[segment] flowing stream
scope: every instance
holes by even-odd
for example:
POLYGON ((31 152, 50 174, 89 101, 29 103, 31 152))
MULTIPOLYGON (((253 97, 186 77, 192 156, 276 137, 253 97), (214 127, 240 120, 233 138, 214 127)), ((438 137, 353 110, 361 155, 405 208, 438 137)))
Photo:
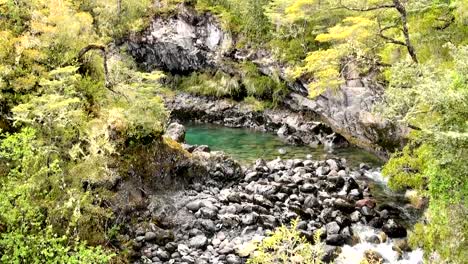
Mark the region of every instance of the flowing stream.
MULTIPOLYGON (((349 167, 358 167, 362 162, 376 168, 355 180, 365 181, 370 188, 373 196, 378 204, 386 204, 398 209, 401 213, 400 219, 407 228, 413 226, 421 214, 421 210, 413 208, 403 193, 394 192, 390 190, 380 172, 383 162, 369 152, 353 147, 325 150, 322 145, 317 147, 303 146, 295 146, 289 145, 273 134, 256 131, 248 129, 229 128, 218 125, 187 123, 186 143, 193 145, 208 145, 211 150, 223 151, 244 165, 248 165, 260 158, 267 160, 271 160, 279 157, 283 159, 292 159, 296 158, 303 159, 307 157, 316 160, 322 160, 332 157, 345 158, 349 167)), ((418 249, 408 253, 404 253, 401 259, 399 253, 392 248, 395 240, 389 239, 378 244, 368 243, 368 237, 379 235, 380 231, 369 226, 359 224, 352 227, 356 230, 361 242, 353 246, 346 245, 342 248, 342 252, 337 259, 335 263, 360 263, 365 251, 370 249, 378 253, 386 259, 387 263, 422 263, 422 251, 418 249)))

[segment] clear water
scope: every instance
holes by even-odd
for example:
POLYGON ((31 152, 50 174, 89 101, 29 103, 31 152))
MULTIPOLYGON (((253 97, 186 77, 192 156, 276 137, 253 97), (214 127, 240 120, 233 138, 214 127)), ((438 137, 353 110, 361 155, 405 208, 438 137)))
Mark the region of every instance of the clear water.
POLYGON ((365 163, 376 166, 382 165, 382 161, 370 153, 354 147, 343 148, 332 150, 326 150, 320 145, 315 148, 308 146, 293 146, 282 141, 278 136, 249 129, 237 128, 230 128, 218 125, 187 123, 186 143, 194 145, 208 145, 212 150, 225 152, 243 164, 249 164, 260 158, 267 160, 271 160, 280 157, 283 159, 289 159, 296 158, 305 159, 307 155, 312 155, 312 159, 320 160, 332 157, 346 158, 348 166, 359 166, 360 163, 365 163), (286 154, 280 154, 279 149, 285 150, 286 154))

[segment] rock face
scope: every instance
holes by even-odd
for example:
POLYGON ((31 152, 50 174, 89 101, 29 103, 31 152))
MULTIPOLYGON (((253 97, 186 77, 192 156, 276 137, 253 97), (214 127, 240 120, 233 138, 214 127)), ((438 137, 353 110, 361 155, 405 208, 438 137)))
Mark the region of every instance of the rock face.
POLYGON ((343 137, 333 132, 326 124, 317 121, 317 116, 312 113, 307 113, 292 111, 286 108, 268 109, 264 111, 260 112, 252 110, 249 106, 222 99, 216 99, 200 96, 196 96, 184 93, 180 93, 170 98, 165 98, 166 107, 171 111, 171 119, 181 121, 193 121, 207 123, 214 123, 229 127, 238 127, 250 128, 261 131, 266 131, 275 133, 284 140, 289 143, 299 145, 305 144, 315 146, 321 144, 327 146, 340 147, 349 145, 343 137))
POLYGON ((403 144, 406 133, 405 129, 380 118, 372 113, 372 108, 380 98, 377 92, 366 86, 358 87, 343 86, 337 91, 328 91, 317 98, 312 100, 303 95, 296 93, 291 93, 289 97, 285 102, 290 108, 299 111, 312 111, 320 115, 321 119, 336 132, 342 135, 352 143, 376 154, 382 157, 386 157, 388 153, 400 148, 403 144))
POLYGON ((232 42, 230 35, 223 32, 220 26, 216 21, 213 16, 207 14, 201 15, 197 14, 193 9, 187 8, 180 8, 178 13, 175 16, 167 18, 158 17, 153 20, 149 28, 137 36, 133 36, 129 42, 129 52, 143 68, 147 70, 162 69, 172 72, 189 72, 215 66, 218 60, 227 54, 232 42))
MULTIPOLYGON (((168 18, 156 17, 150 27, 139 35, 132 36, 128 42, 128 51, 145 70, 161 69, 176 73, 186 73, 207 68, 214 68, 232 74, 236 74, 230 64, 241 61, 251 61, 256 64, 262 73, 270 76, 279 73, 279 76, 286 80, 285 75, 286 66, 278 63, 268 51, 237 50, 232 46, 233 39, 228 33, 224 32, 213 16, 209 14, 197 14, 193 9, 182 6, 176 14, 168 18)), ((373 81, 372 76, 365 78, 351 74, 345 84, 336 91, 328 91, 314 99, 308 99, 307 94, 307 86, 305 82, 299 81, 287 84, 292 92, 284 104, 294 111, 311 113, 317 116, 337 133, 343 136, 352 143, 384 157, 390 152, 402 145, 404 136, 408 132, 372 114, 372 107, 380 98, 383 89, 373 81)))

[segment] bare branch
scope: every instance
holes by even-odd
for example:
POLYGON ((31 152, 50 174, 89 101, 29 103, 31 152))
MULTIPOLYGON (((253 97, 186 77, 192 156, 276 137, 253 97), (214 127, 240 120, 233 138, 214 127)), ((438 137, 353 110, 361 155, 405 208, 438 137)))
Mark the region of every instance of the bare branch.
POLYGON ((82 62, 83 58, 84 55, 88 52, 93 50, 97 50, 100 51, 103 57, 104 79, 105 77, 105 87, 110 91, 116 94, 120 95, 124 97, 128 100, 128 98, 123 94, 112 89, 112 84, 109 79, 108 62, 107 54, 107 50, 106 46, 98 44, 90 44, 79 51, 78 56, 78 61, 82 62))
POLYGON ((445 24, 439 26, 433 27, 437 30, 444 30, 448 28, 450 26, 455 22, 455 18, 453 15, 450 20, 445 20, 439 19, 437 20, 445 22, 445 24))

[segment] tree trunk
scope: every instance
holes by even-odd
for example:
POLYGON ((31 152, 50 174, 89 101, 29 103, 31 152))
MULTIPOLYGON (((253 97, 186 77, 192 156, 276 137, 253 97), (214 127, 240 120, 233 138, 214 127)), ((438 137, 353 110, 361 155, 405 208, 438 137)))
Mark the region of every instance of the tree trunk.
POLYGON ((78 61, 82 61, 84 55, 88 52, 92 50, 99 50, 101 53, 103 57, 103 63, 105 82, 105 87, 110 89, 111 85, 109 78, 108 66, 107 61, 107 51, 105 46, 97 44, 90 44, 82 49, 79 53, 78 56, 78 61))
POLYGON ((410 55, 412 59, 415 63, 418 63, 418 61, 416 53, 414 47, 411 42, 410 38, 409 33, 407 18, 407 14, 406 9, 400 0, 393 0, 393 2, 397 11, 399 12, 401 21, 402 23, 402 29, 405 40, 405 44, 410 55))

